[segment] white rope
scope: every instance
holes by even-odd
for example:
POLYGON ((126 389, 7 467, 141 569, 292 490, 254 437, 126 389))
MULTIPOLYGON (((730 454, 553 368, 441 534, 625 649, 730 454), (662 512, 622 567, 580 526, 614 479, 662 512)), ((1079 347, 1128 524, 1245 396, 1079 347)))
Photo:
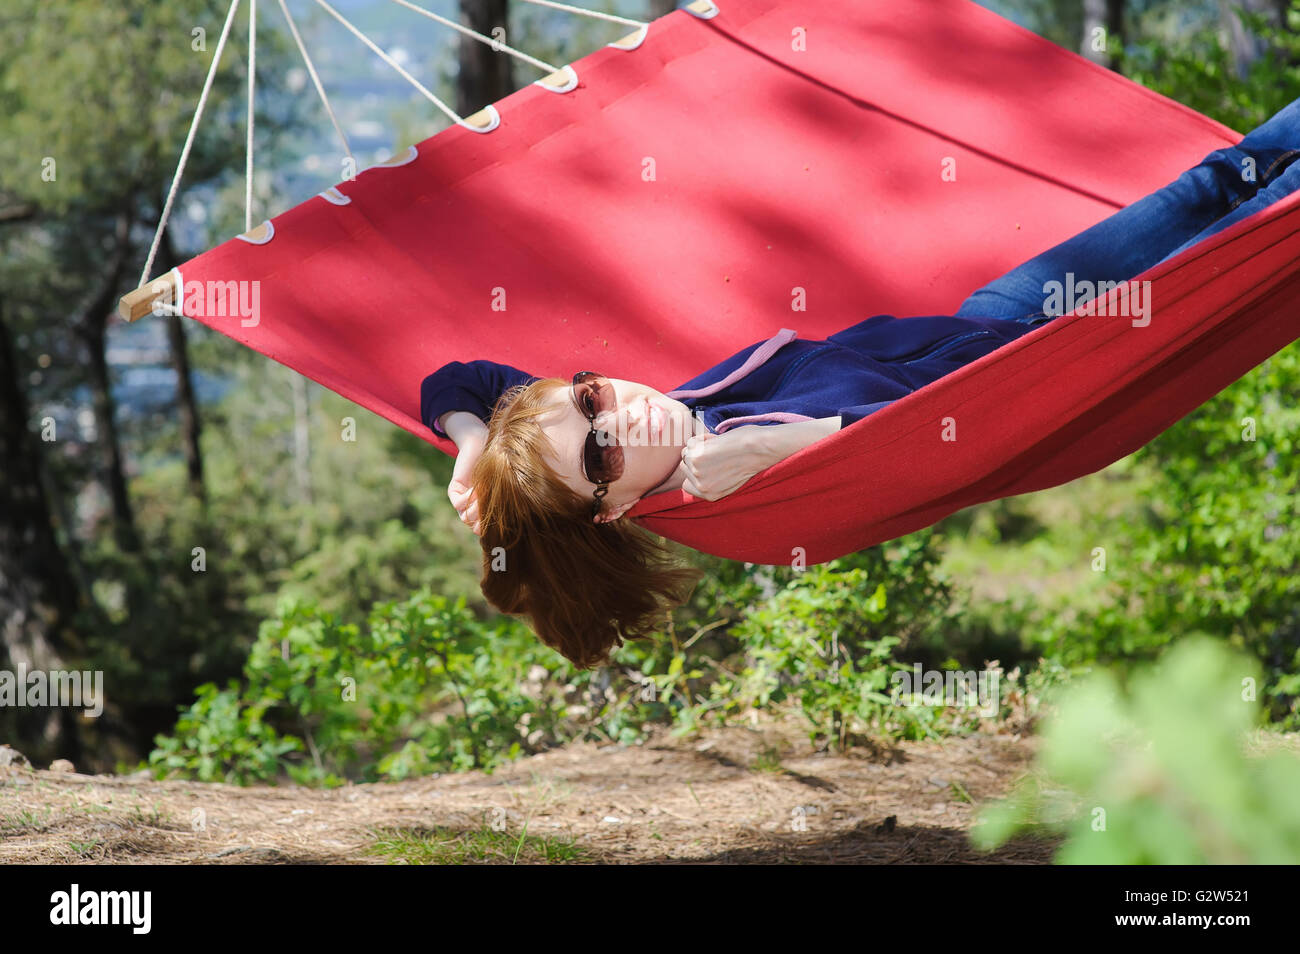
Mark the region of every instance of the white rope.
POLYGON ((464 120, 424 86, 415 78, 332 7, 324 0, 316 0, 317 4, 327 11, 407 80, 446 115, 459 124, 464 124, 464 120))
MULTIPOLYGON (((178 163, 138 284, 143 287, 148 280, 178 189, 240 0, 232 0, 178 163)), ((248 87, 248 108, 246 154, 245 232, 252 230, 252 201, 254 170, 256 0, 250 0, 248 87)), ((453 121, 464 125, 464 120, 324 0, 315 1, 361 40, 453 121)), ((401 5, 513 56, 550 73, 558 72, 558 68, 499 41, 403 0, 393 0, 401 5)), ((322 83, 284 0, 278 0, 326 111, 343 144, 345 154, 355 162, 347 139, 330 104, 322 83)), ((638 27, 646 27, 646 22, 547 0, 523 0, 529 3, 638 27)))
POLYGON ((486 36, 460 24, 433 13, 405 0, 392 0, 399 4, 451 28, 491 46, 495 50, 502 50, 536 67, 549 73, 557 72, 559 68, 542 61, 520 51, 501 41, 486 36))
POLYGON ((257 0, 250 0, 249 31, 248 93, 246 162, 246 190, 245 233, 252 230, 252 202, 254 169, 255 63, 256 8, 257 0))
POLYGON ((646 22, 627 18, 602 12, 584 9, 557 2, 553 0, 523 0, 526 2, 562 10, 573 13, 632 25, 639 28, 646 26, 646 22))
POLYGON ((345 134, 332 108, 317 72, 298 31, 292 16, 284 0, 279 0, 279 4, 285 16, 292 34, 302 55, 309 73, 326 111, 343 145, 344 153, 352 162, 355 167, 356 162, 345 134))
POLYGON ((143 287, 147 282, 178 188, 216 72, 239 2, 239 0, 232 0, 197 106, 159 221, 138 285, 143 287))

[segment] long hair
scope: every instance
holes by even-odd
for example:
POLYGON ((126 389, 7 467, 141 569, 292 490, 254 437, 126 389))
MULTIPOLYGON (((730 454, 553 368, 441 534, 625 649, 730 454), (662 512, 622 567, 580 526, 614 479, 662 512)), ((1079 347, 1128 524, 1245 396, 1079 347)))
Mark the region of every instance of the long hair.
POLYGON ((483 564, 481 587, 487 601, 504 613, 526 617, 540 639, 582 669, 608 663, 608 653, 628 639, 649 638, 672 608, 687 601, 702 572, 679 559, 654 535, 624 519, 599 523, 592 521, 593 496, 579 497, 544 460, 552 445, 536 419, 549 411, 548 396, 571 383, 555 376, 512 388, 500 396, 491 416, 484 448, 469 477, 478 503, 483 564))

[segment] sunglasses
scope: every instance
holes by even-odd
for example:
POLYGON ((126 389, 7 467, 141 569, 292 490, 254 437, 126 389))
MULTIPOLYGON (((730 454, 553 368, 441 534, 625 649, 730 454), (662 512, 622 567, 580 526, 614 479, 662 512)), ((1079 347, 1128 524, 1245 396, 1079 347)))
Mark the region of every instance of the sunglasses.
POLYGON ((574 375, 571 386, 572 399, 576 407, 589 421, 591 428, 584 445, 582 460, 584 475, 589 482, 598 485, 594 493, 593 515, 600 513, 601 498, 608 494, 608 485, 622 476, 625 461, 623 450, 607 432, 595 428, 594 421, 598 414, 617 409, 617 399, 613 385, 606 377, 590 371, 581 371, 574 375))

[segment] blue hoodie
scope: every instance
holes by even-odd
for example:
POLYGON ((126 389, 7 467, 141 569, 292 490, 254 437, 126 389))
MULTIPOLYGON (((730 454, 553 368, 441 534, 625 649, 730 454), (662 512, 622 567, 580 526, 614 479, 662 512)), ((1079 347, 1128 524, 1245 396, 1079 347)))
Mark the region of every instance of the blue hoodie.
MULTIPOLYGON (((799 339, 792 329, 783 329, 770 339, 750 345, 665 395, 681 401, 716 434, 738 425, 782 423, 839 416, 843 428, 1053 319, 1040 313, 1020 319, 924 316, 901 319, 887 315, 876 315, 822 340, 799 339)), ((440 437, 448 436, 436 426, 438 417, 451 410, 468 410, 487 423, 498 396, 511 387, 538 379, 516 368, 487 360, 448 363, 421 382, 421 418, 440 437)))

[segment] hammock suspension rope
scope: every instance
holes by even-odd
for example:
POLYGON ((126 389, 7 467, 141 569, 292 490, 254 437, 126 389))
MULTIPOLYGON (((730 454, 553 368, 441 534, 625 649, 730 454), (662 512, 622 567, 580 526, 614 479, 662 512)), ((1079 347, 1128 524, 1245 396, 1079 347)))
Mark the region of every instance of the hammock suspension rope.
MULTIPOLYGON (((232 0, 191 124, 138 284, 137 292, 129 296, 137 305, 147 291, 146 286, 179 186, 240 0, 232 0)), ((534 83, 553 92, 564 94, 577 86, 577 77, 571 66, 557 67, 529 55, 500 40, 487 36, 404 0, 392 1, 489 46, 495 51, 505 52, 547 73, 547 77, 534 83), (556 75, 565 75, 565 83, 555 84, 545 81, 556 75)), ((462 118, 325 0, 314 0, 455 123, 478 133, 490 132, 499 126, 499 115, 491 104, 479 112, 485 117, 483 122, 462 118)), ((256 0, 250 0, 245 202, 245 233, 251 232, 254 170, 256 19, 256 0)), ((344 154, 356 168, 356 160, 285 0, 277 0, 325 110, 343 145, 344 154)), ((627 50, 635 49, 644 39, 650 23, 597 11, 587 10, 551 0, 522 0, 528 3, 588 17, 635 26, 638 32, 608 45, 627 50)), ((123 317, 132 320, 142 315, 134 307, 124 311, 123 317)), ((710 0, 705 0, 692 6, 716 9, 710 0)))

